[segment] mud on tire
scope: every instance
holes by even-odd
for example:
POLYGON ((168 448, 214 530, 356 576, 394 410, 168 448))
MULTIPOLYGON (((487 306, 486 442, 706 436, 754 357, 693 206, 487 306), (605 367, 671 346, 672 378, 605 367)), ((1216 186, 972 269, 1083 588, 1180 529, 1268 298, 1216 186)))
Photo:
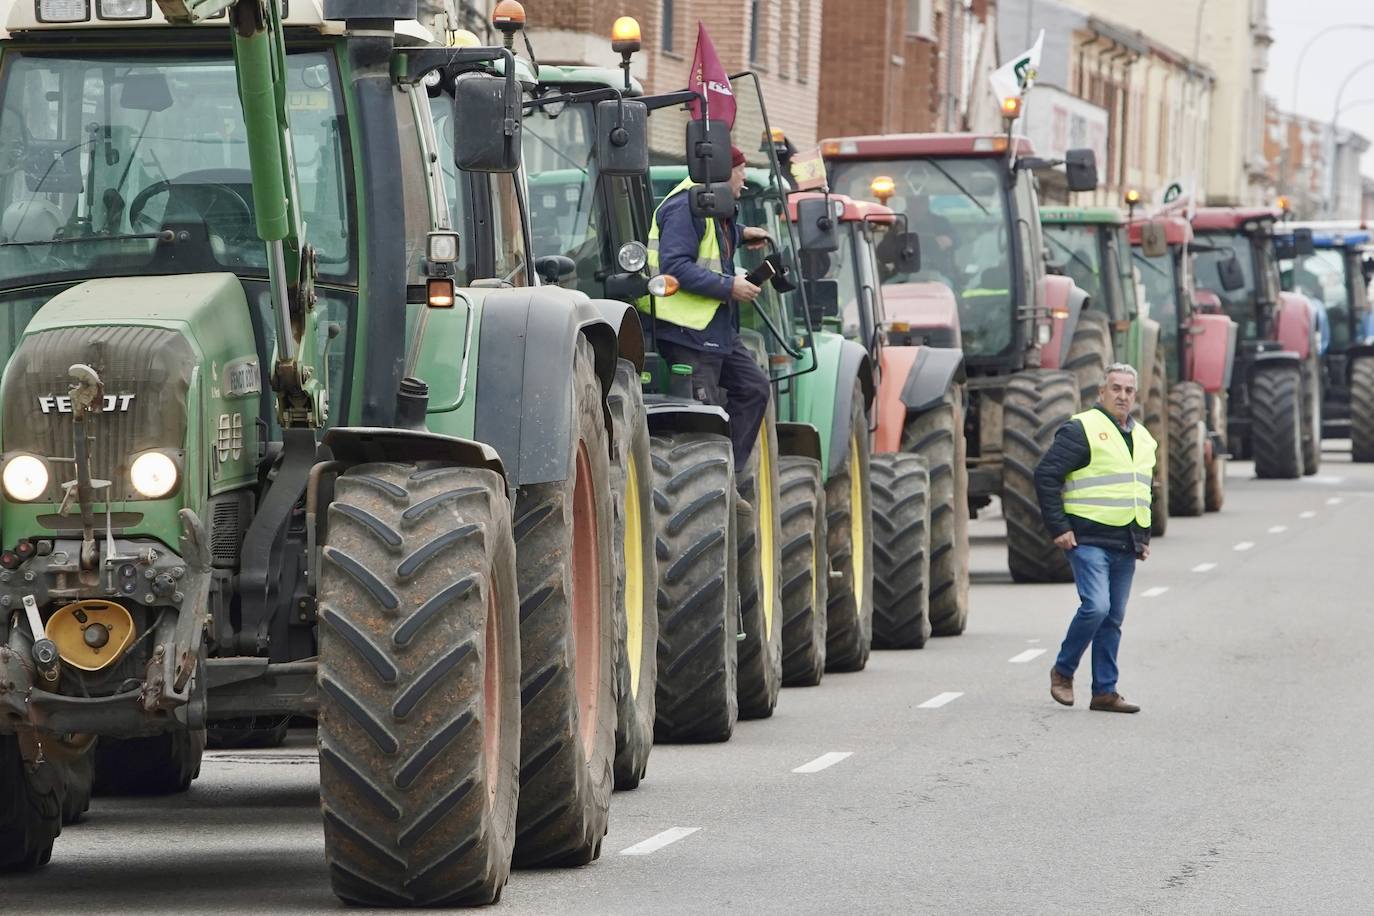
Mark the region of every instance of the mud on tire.
POLYGON ((1202 386, 1194 382, 1182 382, 1172 386, 1169 395, 1169 418, 1170 436, 1168 492, 1169 512, 1180 517, 1195 517, 1203 515, 1206 507, 1207 477, 1207 443, 1206 396, 1202 386))
POLYGON ((873 645, 875 649, 920 649, 932 633, 928 610, 931 566, 930 545, 930 477, 925 461, 917 455, 896 453, 875 455, 871 462, 874 530, 874 596, 873 645))
POLYGON ((335 893, 346 902, 371 906, 485 904, 498 898, 508 876, 514 839, 520 738, 518 613, 514 551, 504 479, 490 470, 390 463, 355 466, 338 478, 323 543, 320 583, 320 709, 318 733, 326 856, 335 893))
POLYGON ((873 603, 873 575, 870 461, 870 441, 862 391, 856 381, 851 397, 849 448, 847 456, 831 455, 832 468, 838 466, 826 484, 826 507, 829 567, 833 572, 828 599, 827 671, 859 671, 865 667, 871 651, 873 603), (855 535, 861 536, 861 543, 854 544, 855 535))
POLYGON ((655 741, 664 742, 728 741, 738 717, 737 666, 737 636, 739 628, 733 451, 729 438, 714 434, 685 432, 652 437, 652 458, 654 473, 653 507, 658 585, 656 600, 658 625, 655 741))
POLYGON ((1009 381, 1003 404, 1003 509, 1007 526, 1009 569, 1016 582, 1072 582, 1072 572, 1063 551, 1054 544, 1044 526, 1034 485, 1034 471, 1058 430, 1078 410, 1078 383, 1070 373, 1050 370, 1031 370, 1014 375, 1009 381))
POLYGON ((1252 446, 1256 476, 1263 479, 1295 479, 1301 476, 1303 466, 1302 427, 1303 412, 1301 403, 1302 387, 1300 372, 1292 367, 1256 368, 1251 381, 1251 432, 1248 438, 1252 446))
POLYGON ((746 467, 737 471, 737 493, 751 508, 752 512, 739 514, 738 575, 741 627, 745 637, 738 647, 737 683, 739 694, 739 718, 744 719, 768 718, 776 706, 782 681, 782 641, 783 617, 777 591, 782 578, 780 556, 782 540, 778 513, 779 487, 777 472, 778 453, 773 409, 771 403, 746 467))
POLYGON ((783 685, 788 686, 814 686, 820 683, 825 669, 828 579, 824 554, 826 542, 826 525, 821 463, 817 460, 800 456, 783 456, 779 460, 780 499, 778 509, 781 531, 782 574, 780 592, 783 621, 783 685))

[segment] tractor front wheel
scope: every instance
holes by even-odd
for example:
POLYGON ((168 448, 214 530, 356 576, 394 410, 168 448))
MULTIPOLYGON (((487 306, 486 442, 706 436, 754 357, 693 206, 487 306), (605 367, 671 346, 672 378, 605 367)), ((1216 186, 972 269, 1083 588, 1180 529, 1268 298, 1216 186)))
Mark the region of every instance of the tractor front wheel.
POLYGON ((1374 462, 1374 357, 1357 357, 1351 366, 1350 389, 1350 404, 1352 435, 1352 460, 1361 463, 1374 462))
POLYGON ((1009 569, 1015 582, 1072 582, 1072 572, 1064 552, 1053 542, 1044 526, 1034 483, 1035 468, 1053 440, 1058 430, 1078 409, 1079 383, 1069 372, 1049 370, 1030 370, 1016 374, 1009 381, 1003 401, 1003 510, 1007 526, 1009 569))
POLYGON ((930 509, 931 481, 924 459, 913 454, 893 453, 874 456, 872 460, 874 535, 874 591, 873 646, 880 649, 914 649, 923 647, 932 632, 929 610, 931 567, 930 509))
POLYGON ((826 653, 828 575, 825 561, 826 525, 821 463, 817 460, 799 456, 785 456, 779 459, 781 550, 782 572, 780 594, 783 617, 783 685, 788 686, 814 686, 820 683, 825 669, 826 653))
POLYGON ((1206 502, 1208 461, 1207 450, 1206 397, 1202 387, 1195 382, 1182 382, 1172 387, 1169 394, 1169 419, 1170 435, 1168 499, 1170 513, 1183 517, 1196 517, 1204 514, 1206 502))
POLYGON ((24 760, 18 737, 14 735, 0 735, 0 872, 32 871, 49 863, 55 838, 60 834, 63 822, 62 776, 57 765, 51 761, 45 761, 32 768, 24 760))
POLYGON ((1144 408, 1144 421, 1146 428, 1157 441, 1156 460, 1152 483, 1152 536, 1165 537, 1170 513, 1170 480, 1173 444, 1171 435, 1170 396, 1163 346, 1157 347, 1149 389, 1145 397, 1144 408))
POLYGON ((749 509, 739 515, 738 561, 741 619, 744 637, 738 648, 739 717, 743 719, 767 718, 772 715, 778 699, 782 678, 782 618, 778 598, 778 588, 782 578, 780 559, 782 539, 777 508, 780 500, 777 467, 776 429, 771 405, 747 464, 737 474, 737 488, 741 506, 747 503, 749 509))
POLYGON ((1255 370, 1251 383, 1251 433, 1248 438, 1252 446, 1256 476, 1262 479, 1295 479, 1301 476, 1303 468, 1303 385, 1299 370, 1287 366, 1255 370))
POLYGON ((861 388, 856 381, 852 392, 847 457, 831 456, 832 466, 839 465, 825 485, 829 566, 831 571, 827 631, 827 671, 860 671, 866 666, 871 651, 873 606, 873 568, 869 431, 861 388))
POLYGON ((154 736, 120 739, 105 737, 98 742, 95 751, 94 794, 102 796, 149 796, 173 794, 186 791, 200 772, 202 756, 207 738, 205 729, 192 730, 181 727, 154 736))
POLYGON ((1322 452, 1322 372, 1321 359, 1314 349, 1312 355, 1302 368, 1302 472, 1305 477, 1317 474, 1320 468, 1322 452))

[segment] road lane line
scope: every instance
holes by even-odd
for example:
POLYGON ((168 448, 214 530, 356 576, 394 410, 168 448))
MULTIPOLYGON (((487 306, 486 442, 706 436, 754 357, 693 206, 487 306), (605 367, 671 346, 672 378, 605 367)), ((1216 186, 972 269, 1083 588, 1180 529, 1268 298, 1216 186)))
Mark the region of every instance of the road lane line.
POLYGON ((1333 497, 1326 500, 1326 504, 1332 506, 1339 505, 1344 501, 1342 497, 1333 497))
POLYGON ((1014 664, 1027 663, 1044 654, 1048 650, 1042 649, 1028 649, 1009 659, 1009 662, 1014 664))
POLYGON ((1197 573, 1206 573, 1216 568, 1217 564, 1213 562, 1206 562, 1193 567, 1192 572, 1197 573))
POLYGON ((1169 591, 1169 587, 1161 586, 1153 587, 1142 592, 1141 597, 1146 598, 1152 598, 1161 596, 1169 591))
POLYGON ((1344 477, 1328 475, 1319 475, 1315 476, 1301 478, 1301 483, 1332 485, 1338 485, 1344 483, 1345 479, 1344 477))
POLYGON ((1310 519, 1316 517, 1317 513, 1311 510, 1301 512, 1299 517, 1303 519, 1310 519))
POLYGON ((1285 532, 1288 530, 1287 526, 1281 525, 1277 525, 1269 528, 1268 531, 1269 534, 1280 534, 1285 532))
POLYGON ((1234 545, 1233 549, 1238 552, 1248 551, 1255 546, 1254 542, 1244 541, 1234 545))
POLYGON ((963 692, 944 692, 919 705, 918 708, 927 709, 932 709, 939 708, 962 696, 963 692))
POLYGON ((638 856, 651 854, 700 830, 700 827, 674 827, 663 831, 641 842, 621 850, 620 854, 638 856))
POLYGON ((1026 639, 1027 643, 1034 644, 1040 643, 1042 641, 1038 639, 1026 639))
POLYGON ((793 769, 791 772, 805 774, 818 772, 828 768, 852 756, 854 752, 829 752, 811 761, 793 769))

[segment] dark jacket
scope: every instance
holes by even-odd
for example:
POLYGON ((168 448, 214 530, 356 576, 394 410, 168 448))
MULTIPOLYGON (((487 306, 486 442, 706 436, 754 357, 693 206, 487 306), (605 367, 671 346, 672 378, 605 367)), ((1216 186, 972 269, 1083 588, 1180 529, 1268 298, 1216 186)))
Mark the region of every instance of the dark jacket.
MULTIPOLYGON (((1104 525, 1081 517, 1068 515, 1064 510, 1062 490, 1068 474, 1089 466, 1091 459, 1091 448, 1081 421, 1071 420, 1062 426, 1035 470, 1035 485, 1044 523, 1052 538, 1073 530, 1078 544, 1132 552, 1139 555, 1150 541, 1150 531, 1134 522, 1122 527, 1104 525)), ((1129 448, 1133 453, 1133 437, 1130 429, 1121 432, 1129 448)), ((1100 404, 1096 408, 1111 417, 1110 413, 1100 404)), ((1113 425, 1120 431, 1113 416, 1113 425)))
POLYGON ((725 307, 717 310, 710 324, 700 331, 658 320, 656 330, 658 338, 693 349, 727 351, 732 347, 738 325, 736 310, 732 308, 731 296, 735 271, 735 254, 742 240, 742 229, 735 220, 724 221, 722 230, 724 237, 720 239, 722 273, 716 273, 697 264, 701 241, 706 231, 706 219, 691 215, 687 193, 679 193, 665 200, 657 212, 659 231, 659 270, 676 278, 684 291, 719 299, 725 307))

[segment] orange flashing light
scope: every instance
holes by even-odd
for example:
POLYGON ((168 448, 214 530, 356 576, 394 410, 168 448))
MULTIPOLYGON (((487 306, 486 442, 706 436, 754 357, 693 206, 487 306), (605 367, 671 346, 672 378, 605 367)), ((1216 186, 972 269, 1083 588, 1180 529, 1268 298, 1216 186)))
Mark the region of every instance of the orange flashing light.
POLYGON ((1070 311, 1068 308, 1060 307, 1055 307, 1050 310, 1051 319, 1066 320, 1070 315, 1070 311))
POLYGON ((511 34, 521 31, 525 27, 527 20, 525 8, 518 0, 500 0, 493 10, 491 20, 494 27, 506 34, 511 34))
POLYGON ((1141 202, 1141 193, 1136 189, 1133 188, 1126 191, 1125 196, 1125 201, 1127 205, 1133 207, 1137 205, 1141 202))
POLYGON ((429 308, 444 309, 453 308, 456 302, 456 288, 453 278, 430 278, 427 282, 427 303, 429 308))
POLYGON ((772 143, 781 145, 786 142, 785 132, 781 129, 776 128, 772 128, 770 132, 770 138, 772 143))
POLYGON ((1019 117, 1022 111, 1023 101, 1020 97, 1007 97, 1002 100, 1001 108, 1004 119, 1013 120, 1019 117))
POLYGON ((870 190, 879 201, 885 204, 895 194, 895 182, 892 177, 884 175, 879 175, 874 178, 870 185, 870 190))
POLYGON ((1277 203, 1278 208, 1286 213, 1290 210, 1290 199, 1287 195, 1278 196, 1277 203))
POLYGON ((840 151, 840 147, 838 143, 834 142, 827 142, 822 144, 822 148, 821 151, 823 156, 831 156, 838 155, 840 151))
POLYGON ((631 54, 637 52, 641 49, 642 36, 640 24, 633 16, 622 16, 615 20, 612 27, 612 48, 616 53, 625 54, 631 54))

